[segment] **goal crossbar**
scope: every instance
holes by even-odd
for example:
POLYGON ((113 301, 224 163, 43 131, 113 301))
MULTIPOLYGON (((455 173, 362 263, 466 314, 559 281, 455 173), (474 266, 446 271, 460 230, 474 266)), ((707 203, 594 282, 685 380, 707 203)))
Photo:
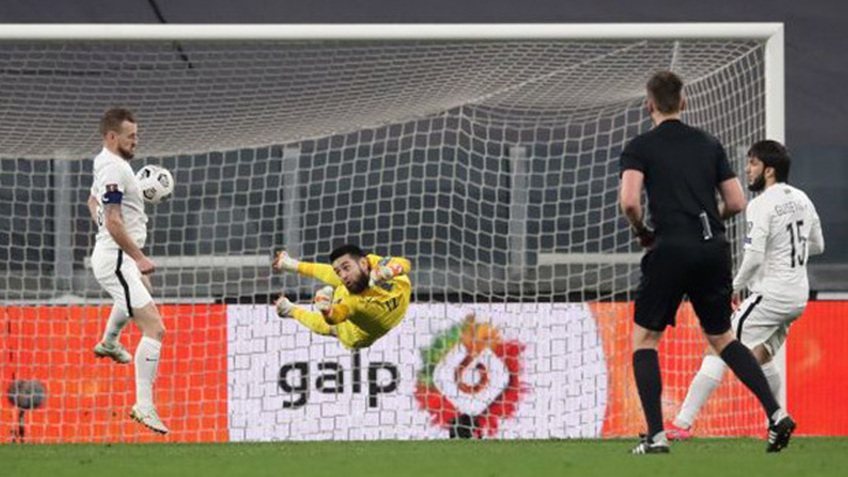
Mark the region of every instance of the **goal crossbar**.
POLYGON ((767 39, 782 33, 783 23, 613 23, 559 24, 546 23, 536 24, 312 24, 294 25, 272 24, 251 25, 241 24, 178 24, 156 25, 120 24, 105 25, 97 24, 0 24, 0 40, 46 41, 61 40, 342 40, 483 39, 487 40, 508 39, 683 39, 716 39, 720 38, 767 39))

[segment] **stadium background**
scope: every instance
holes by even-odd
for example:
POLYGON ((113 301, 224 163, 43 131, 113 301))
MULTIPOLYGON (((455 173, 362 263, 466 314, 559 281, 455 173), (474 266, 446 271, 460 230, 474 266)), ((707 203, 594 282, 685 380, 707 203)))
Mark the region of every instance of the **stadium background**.
MULTIPOLYGON (((510 2, 433 2, 409 6, 398 2, 374 2, 366 6, 344 2, 323 3, 319 9, 307 3, 296 5, 254 1, 240 2, 237 7, 224 2, 195 1, 161 2, 161 13, 169 23, 228 23, 283 22, 335 23, 354 22, 560 22, 719 21, 781 21, 786 23, 787 67, 786 139, 795 159, 792 181, 808 191, 818 206, 828 245, 844 243, 848 236, 848 218, 844 211, 847 201, 844 159, 848 153, 848 145, 844 133, 848 128, 848 99, 838 92, 848 73, 841 56, 847 45, 840 26, 848 17, 848 6, 835 5, 820 9, 812 3, 799 5, 793 2, 750 2, 744 5, 718 5, 699 2, 678 2, 672 5, 657 1, 638 2, 533 2, 517 5, 510 2), (822 91, 834 92, 831 98, 822 91)), ((43 9, 39 4, 16 1, 5 4, 0 13, 1 22, 102 22, 155 23, 159 20, 147 2, 68 1, 43 9)), ((848 252, 842 247, 831 246, 826 254, 811 265, 811 285, 816 291, 840 291, 848 289, 848 252)), ((838 361, 826 358, 789 379, 811 379, 815 372, 838 369, 838 361)), ((823 326, 812 334, 824 336, 829 343, 845 333, 844 327, 837 322, 823 326)), ((801 400, 825 396, 834 397, 833 393, 810 384, 797 398, 801 400)), ((820 311, 822 323, 836 316, 846 317, 844 307, 820 311)), ((824 428, 812 432, 816 434, 845 434, 845 427, 824 428)), ((35 219, 26 229, 37 233, 39 227, 49 227, 49 222, 35 219)), ((8 256, 14 261, 16 237, 9 233, 8 256)), ((827 408, 828 403, 816 400, 810 403, 811 412, 827 408)), ((825 427, 837 421, 818 416, 825 427)), ((222 247, 234 253, 239 252, 231 243, 222 247)), ((803 348, 797 348, 798 356, 807 356, 803 348)), ((8 210, 0 210, 0 216, 11 216, 8 210)), ((35 253, 51 254, 49 247, 35 253)), ((43 256, 44 262, 52 262, 52 256, 43 256)), ((81 264, 85 257, 79 256, 74 259, 81 264)), ((7 205, 15 200, 0 201, 7 205)))
MULTIPOLYGON (((848 198, 848 164, 848 95, 842 94, 848 75, 848 62, 843 60, 848 44, 844 29, 848 16, 848 4, 837 2, 800 2, 789 0, 754 0, 746 2, 685 0, 673 2, 654 0, 632 2, 625 0, 577 1, 535 0, 517 3, 510 0, 484 0, 409 2, 386 0, 351 2, 342 0, 273 2, 269 0, 245 0, 240 2, 193 0, 158 1, 161 14, 168 23, 347 23, 426 22, 441 23, 528 22, 576 23, 595 22, 757 22, 776 21, 785 23, 786 59, 786 141, 793 155, 792 181, 807 190, 819 209, 827 243, 848 243, 848 214, 844 213, 848 198)), ((148 0, 68 0, 60 2, 30 2, 23 0, 6 0, 0 10, 0 23, 160 23, 159 18, 148 0)), ((848 290, 848 248, 832 246, 825 255, 814 260, 810 267, 811 283, 815 290, 848 290)), ((6 211, 0 210, 0 216, 9 216, 6 211)))

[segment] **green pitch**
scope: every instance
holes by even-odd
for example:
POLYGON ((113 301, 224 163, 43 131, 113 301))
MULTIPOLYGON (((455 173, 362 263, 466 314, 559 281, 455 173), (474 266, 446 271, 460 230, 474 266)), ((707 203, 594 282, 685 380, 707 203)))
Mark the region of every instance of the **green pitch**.
POLYGON ((79 476, 91 477, 168 476, 263 476, 286 477, 321 476, 343 477, 408 476, 446 477, 451 476, 616 476, 747 476, 844 476, 848 465, 848 438, 796 438, 783 454, 765 455, 763 441, 748 439, 700 440, 674 445, 670 455, 629 456, 626 452, 636 441, 529 441, 337 442, 236 444, 9 445, 0 445, 0 475, 7 477, 29 476, 50 477, 79 476))

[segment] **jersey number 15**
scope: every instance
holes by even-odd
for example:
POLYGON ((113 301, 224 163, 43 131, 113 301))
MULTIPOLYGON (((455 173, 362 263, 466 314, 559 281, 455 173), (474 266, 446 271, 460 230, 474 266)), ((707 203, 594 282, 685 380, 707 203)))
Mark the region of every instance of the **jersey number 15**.
POLYGON ((806 255, 807 239, 802 236, 801 229, 804 223, 803 220, 799 220, 794 223, 789 223, 786 227, 790 234, 791 246, 791 267, 795 269, 796 263, 796 259, 799 266, 803 266, 806 255))

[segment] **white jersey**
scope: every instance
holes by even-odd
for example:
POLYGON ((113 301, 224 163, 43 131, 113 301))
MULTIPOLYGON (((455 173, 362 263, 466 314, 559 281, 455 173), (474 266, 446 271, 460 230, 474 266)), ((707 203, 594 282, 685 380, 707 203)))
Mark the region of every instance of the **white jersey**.
POLYGON ((748 287, 752 292, 781 302, 794 303, 806 303, 809 292, 809 286, 806 267, 809 255, 821 253, 824 247, 820 220, 813 204, 803 191, 784 183, 776 183, 750 202, 746 209, 747 231, 744 248, 746 254, 750 251, 764 253, 764 259, 761 267, 748 283, 748 287))
POLYGON ((99 227, 96 237, 96 247, 110 249, 120 249, 105 226, 104 215, 104 205, 115 200, 115 192, 119 192, 122 216, 127 233, 139 248, 143 247, 147 233, 146 225, 148 220, 144 210, 144 203, 141 189, 139 188, 135 174, 127 161, 104 148, 94 159, 93 173, 94 177, 91 189, 91 195, 96 198, 99 204, 97 214, 97 219, 99 227))

